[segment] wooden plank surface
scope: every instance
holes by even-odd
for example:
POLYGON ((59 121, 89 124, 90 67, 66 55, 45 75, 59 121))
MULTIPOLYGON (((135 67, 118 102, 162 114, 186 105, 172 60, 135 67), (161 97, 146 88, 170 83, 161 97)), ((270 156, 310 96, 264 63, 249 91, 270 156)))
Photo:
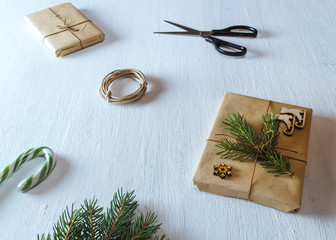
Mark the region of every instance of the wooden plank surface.
MULTIPOLYGON (((0 188, 0 221, 1 239, 34 239, 37 233, 48 232, 66 205, 73 203, 77 206, 86 198, 97 197, 102 206, 107 206, 114 192, 122 186, 126 191, 135 189, 141 210, 157 212, 162 225, 161 233, 165 233, 172 239, 333 239, 336 234, 336 147, 336 79, 336 2, 332 0, 262 1, 239 0, 233 1, 180 0, 160 1, 151 0, 71 1, 76 6, 105 32, 106 40, 100 44, 59 59, 53 56, 24 21, 23 15, 61 3, 61 1, 19 1, 0 0, 0 64, 1 68, 0 83, 0 166, 4 166, 30 147, 45 145, 51 147, 59 158, 54 171, 42 184, 25 194, 16 191, 16 185, 25 177, 40 166, 41 161, 34 161, 21 170, 0 188), (312 108, 314 112, 301 213, 293 215, 245 201, 200 192, 192 185, 192 179, 225 90, 312 108), (260 31, 257 39, 231 38, 227 40, 247 47, 248 52, 245 58, 236 59, 220 56, 212 46, 200 38, 154 35, 152 31, 168 31, 177 29, 163 22, 163 18, 201 30, 217 29, 237 24, 252 25, 260 31), (147 77, 150 89, 138 103, 121 106, 109 105, 98 96, 101 79, 112 70, 131 67, 141 70, 147 77)), ((118 94, 129 92, 134 85, 120 84, 118 94)))

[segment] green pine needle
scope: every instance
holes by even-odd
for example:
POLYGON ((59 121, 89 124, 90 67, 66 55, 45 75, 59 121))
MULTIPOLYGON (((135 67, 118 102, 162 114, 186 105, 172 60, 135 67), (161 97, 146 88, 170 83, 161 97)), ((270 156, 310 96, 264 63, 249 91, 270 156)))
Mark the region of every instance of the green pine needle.
POLYGON ((243 115, 241 115, 238 113, 236 114, 229 114, 228 118, 226 118, 226 121, 222 123, 226 126, 225 129, 229 130, 231 135, 238 141, 243 143, 246 144, 254 146, 259 144, 260 140, 258 135, 256 131, 254 129, 252 125, 248 124, 243 115))
POLYGON ((291 175, 293 174, 290 169, 290 164, 288 160, 281 154, 274 150, 267 150, 259 159, 258 157, 258 162, 265 168, 270 169, 272 169, 267 172, 272 173, 276 176, 280 176, 286 174, 291 175))
POLYGON ((156 232, 160 227, 161 224, 156 224, 157 220, 156 221, 157 216, 153 213, 151 212, 146 214, 146 216, 145 217, 142 213, 138 216, 135 219, 130 227, 128 232, 124 235, 124 239, 137 240, 144 240, 151 239, 152 232, 156 232))
POLYGON ((65 239, 63 240, 76 239, 80 232, 81 223, 80 225, 82 213, 82 209, 76 210, 73 209, 73 203, 70 211, 68 207, 67 206, 65 210, 59 218, 58 222, 54 225, 53 230, 54 239, 58 240, 65 239))
POLYGON ((134 192, 123 194, 121 189, 121 191, 116 192, 110 204, 110 208, 107 209, 106 215, 104 220, 105 240, 109 240, 121 237, 124 232, 124 226, 130 224, 135 214, 135 211, 138 206, 138 202, 134 201, 135 197, 134 192))
POLYGON ((248 124, 244 116, 239 113, 235 114, 230 114, 223 123, 225 125, 225 129, 229 130, 229 134, 235 140, 230 140, 226 138, 221 138, 216 146, 222 149, 216 154, 223 158, 242 161, 254 161, 258 153, 257 161, 261 164, 262 167, 269 169, 268 172, 274 174, 274 176, 280 176, 286 174, 291 175, 293 174, 290 169, 290 164, 288 159, 274 149, 278 142, 280 134, 279 130, 280 122, 277 115, 267 113, 261 117, 262 128, 258 134, 252 125, 248 124))
POLYGON ((81 227, 83 233, 83 237, 86 239, 95 239, 95 236, 99 236, 103 234, 103 233, 100 227, 103 223, 104 219, 103 213, 102 215, 103 208, 97 206, 97 199, 93 198, 93 199, 88 201, 86 200, 84 201, 84 205, 81 205, 81 209, 83 210, 82 226, 81 227))
POLYGON ((96 198, 88 201, 86 199, 79 209, 74 209, 73 204, 70 210, 67 206, 66 208, 59 218, 58 222, 53 226, 53 235, 49 234, 44 234, 36 236, 38 240, 113 240, 145 240, 149 239, 160 240, 164 240, 166 236, 153 236, 160 228, 161 224, 157 222, 157 215, 151 212, 135 216, 135 212, 138 206, 138 204, 135 198, 134 191, 125 193, 120 189, 114 195, 109 208, 107 208, 106 213, 103 213, 103 208, 98 206, 96 198))
POLYGON ((49 233, 46 237, 45 234, 43 234, 40 239, 39 235, 37 236, 37 240, 51 240, 51 236, 49 233))
POLYGON ((252 159, 250 158, 255 158, 257 152, 250 147, 243 144, 240 144, 234 141, 225 138, 221 138, 223 139, 219 139, 220 143, 215 145, 223 150, 219 152, 216 154, 221 156, 221 158, 226 158, 234 160, 245 161, 252 159))

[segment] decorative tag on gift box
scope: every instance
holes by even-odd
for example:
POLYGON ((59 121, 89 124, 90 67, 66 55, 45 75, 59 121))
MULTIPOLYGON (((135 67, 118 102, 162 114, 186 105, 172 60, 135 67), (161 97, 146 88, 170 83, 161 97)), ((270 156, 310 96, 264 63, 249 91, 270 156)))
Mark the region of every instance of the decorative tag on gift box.
POLYGON ((93 23, 93 22, 86 17, 70 3, 65 3, 30 14, 29 14, 24 17, 27 22, 37 33, 42 40, 43 43, 58 57, 64 56, 103 41, 105 37, 104 33, 97 27, 93 23))
POLYGON ((197 169, 193 179, 194 184, 202 191, 232 197, 245 199, 288 212, 298 212, 301 206, 301 202, 308 147, 312 114, 312 109, 230 93, 226 93, 214 124, 197 169), (230 166, 230 178, 222 179, 216 173, 220 171, 215 166, 230 166), (244 139, 244 135, 240 134, 240 130, 252 136, 244 139), (244 154, 238 150, 245 150, 244 154))

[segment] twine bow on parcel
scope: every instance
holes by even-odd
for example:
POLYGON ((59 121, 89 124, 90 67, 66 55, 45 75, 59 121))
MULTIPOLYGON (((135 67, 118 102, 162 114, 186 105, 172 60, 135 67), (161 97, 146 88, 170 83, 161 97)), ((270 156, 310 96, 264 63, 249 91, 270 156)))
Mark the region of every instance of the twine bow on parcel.
POLYGON ((62 19, 60 14, 58 14, 50 8, 49 9, 50 11, 55 14, 55 17, 59 19, 63 22, 63 25, 57 25, 56 27, 61 30, 60 31, 53 33, 47 35, 43 37, 42 41, 44 42, 45 39, 51 36, 58 34, 62 32, 69 31, 74 37, 78 39, 81 49, 83 49, 82 40, 73 33, 76 32, 82 31, 85 29, 86 25, 80 30, 74 27, 87 22, 91 22, 91 20, 86 20, 70 26, 69 27, 66 23, 66 17, 64 17, 64 20, 62 19))
MULTIPOLYGON (((265 144, 262 140, 261 143, 259 145, 251 146, 237 140, 235 140, 237 143, 242 144, 251 148, 257 151, 256 156, 254 162, 254 164, 253 169, 249 186, 248 197, 247 199, 250 200, 250 198, 252 187, 253 180, 254 178, 256 165, 260 150, 269 143, 271 142, 274 137, 274 131, 272 130, 270 130, 266 132, 265 135, 267 135, 270 133, 272 134, 268 141, 265 144)), ((226 134, 214 134, 217 136, 221 135, 223 136, 232 137, 226 134)), ((207 139, 207 141, 219 142, 218 141, 218 140, 211 139, 207 139)))
MULTIPOLYGON (((251 201, 250 197, 251 197, 252 186, 255 173, 255 170, 259 155, 263 150, 263 148, 267 145, 273 140, 275 136, 275 132, 272 130, 267 130, 269 131, 265 132, 265 136, 271 134, 270 138, 266 141, 264 138, 258 145, 249 145, 236 139, 233 139, 239 144, 241 144, 250 148, 256 151, 256 155, 254 159, 254 164, 251 177, 247 199, 247 200, 251 201)), ((273 148, 280 149, 296 153, 297 152, 289 149, 288 149, 276 147, 273 148)), ((295 161, 302 161, 302 160, 284 155, 286 157, 291 159, 295 161)), ((232 137, 232 136, 225 134, 215 134, 215 136, 221 135, 223 136, 232 137)), ((220 142, 219 140, 211 139, 207 139, 207 141, 220 142)), ((292 172, 288 172, 289 176, 293 176, 295 174, 292 172)), ((269 108, 268 106, 267 110, 268 112, 268 108, 269 108)))
MULTIPOLYGON (((61 30, 66 30, 70 31, 77 32, 80 30, 76 28, 75 28, 72 26, 67 26, 66 22, 66 18, 64 18, 63 25, 57 25, 57 28, 61 30)), ((86 25, 85 25, 82 30, 84 29, 86 25)), ((55 16, 58 17, 59 17, 59 15, 55 16)))
POLYGON ((249 187, 248 198, 249 201, 250 199, 251 192, 252 188, 252 185, 255 173, 256 164, 257 164, 258 155, 261 149, 266 145, 271 142, 274 136, 274 131, 272 130, 270 130, 266 132, 265 135, 269 135, 267 134, 270 133, 272 134, 269 140, 265 143, 264 144, 262 140, 260 144, 258 145, 260 146, 254 146, 253 148, 258 151, 257 152, 254 163, 253 170, 249 187))

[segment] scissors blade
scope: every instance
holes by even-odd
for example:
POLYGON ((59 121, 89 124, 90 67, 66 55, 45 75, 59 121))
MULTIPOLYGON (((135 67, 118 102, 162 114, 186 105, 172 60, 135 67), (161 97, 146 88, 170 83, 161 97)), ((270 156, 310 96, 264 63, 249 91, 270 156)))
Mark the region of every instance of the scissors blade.
POLYGON ((154 34, 165 34, 180 35, 198 35, 198 34, 187 32, 183 32, 177 31, 179 32, 154 32, 154 34))
POLYGON ((191 33, 194 34, 199 35, 200 33, 200 31, 184 26, 179 24, 175 23, 165 20, 164 21, 166 22, 182 29, 186 30, 186 31, 191 33))

